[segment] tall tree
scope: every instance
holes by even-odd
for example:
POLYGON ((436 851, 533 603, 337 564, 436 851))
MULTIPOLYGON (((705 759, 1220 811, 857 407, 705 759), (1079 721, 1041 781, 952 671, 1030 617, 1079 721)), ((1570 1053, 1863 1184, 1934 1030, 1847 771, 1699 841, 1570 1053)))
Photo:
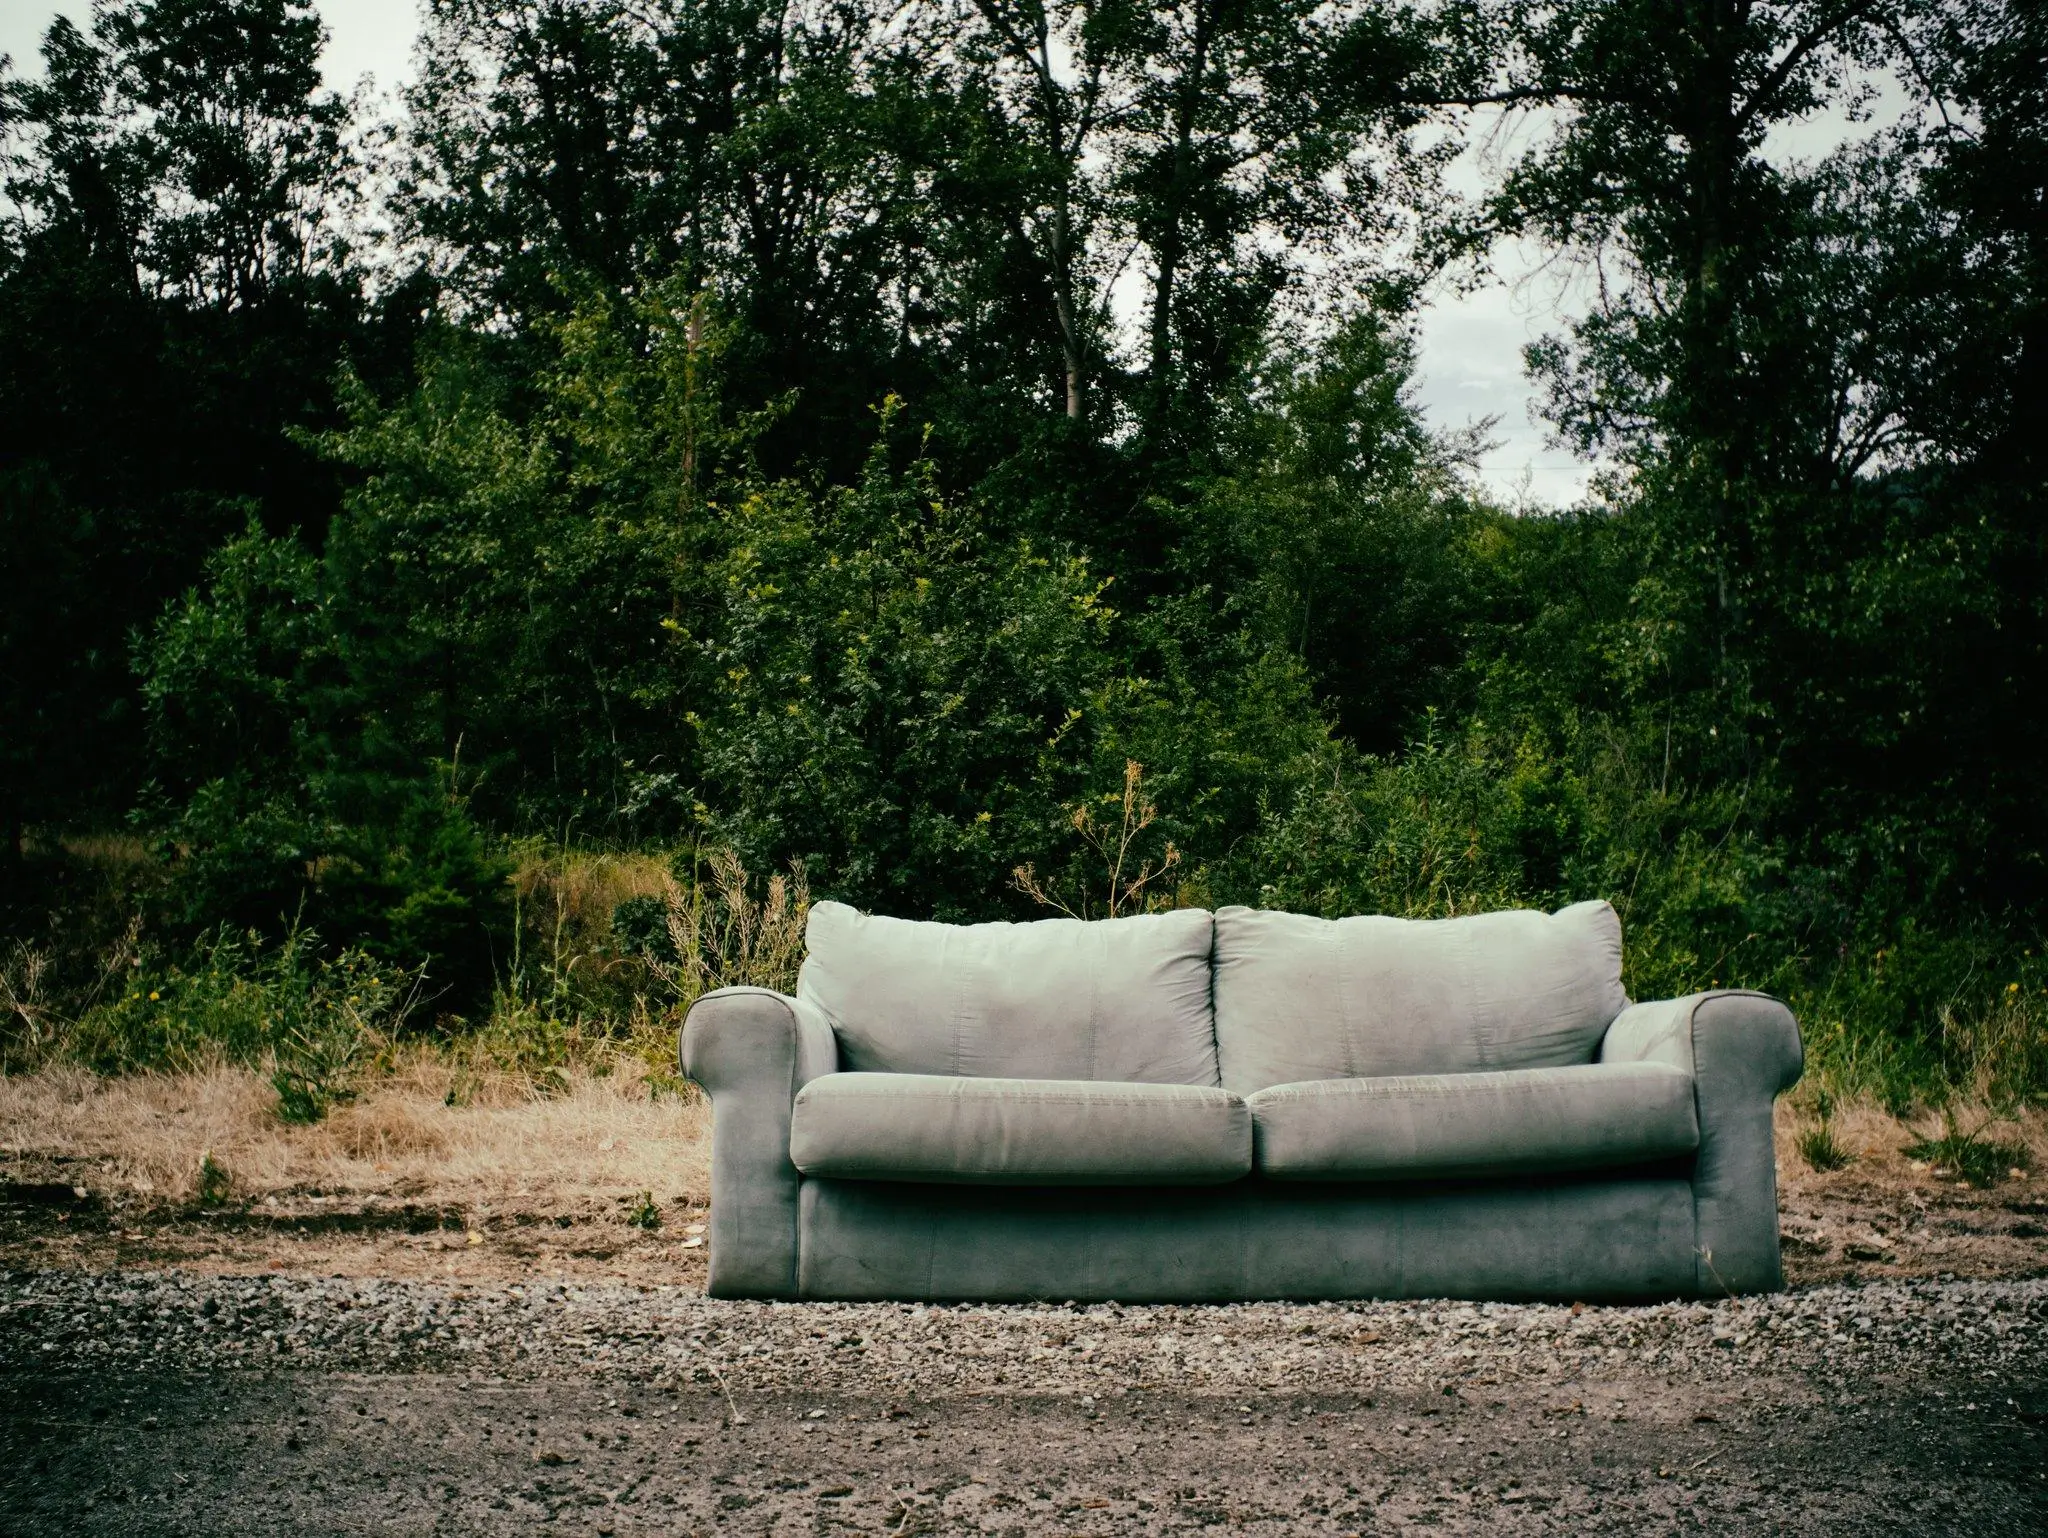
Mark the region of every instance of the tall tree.
POLYGON ((1629 444, 1656 454, 1676 443, 1711 462, 1711 472, 1738 482, 1785 451, 1769 430, 1777 405, 1759 405, 1757 355, 1778 319, 1772 290, 1800 192, 1763 151, 1772 130, 1852 99, 1858 73, 1884 56, 1906 0, 1568 0, 1518 7, 1527 88, 1566 106, 1553 135, 1513 168, 1497 205, 1510 228, 1538 231, 1561 246, 1620 259, 1604 301, 1578 335, 1580 356, 1598 360, 1600 382, 1575 383, 1568 355, 1550 348, 1537 359, 1557 385, 1552 400, 1562 425, 1588 448, 1629 444))
POLYGON ((70 556, 41 570, 78 584, 62 602, 69 667, 34 662, 45 645, 10 626, 0 670, 43 680, 10 741, 31 743, 4 771, 8 822, 106 816, 123 801, 139 767, 133 691, 126 665, 129 635, 199 573, 206 551, 256 512, 276 525, 319 526, 335 502, 334 475, 286 429, 322 425, 333 408, 330 375, 364 319, 334 218, 351 173, 343 147, 346 108, 319 85, 319 21, 302 0, 101 0, 88 33, 60 17, 44 35, 41 78, 0 77, 0 130, 9 228, 0 267, 0 474, 8 481, 8 553, 63 548, 70 556), (100 767, 87 776, 64 769, 78 755, 100 767), (46 767, 25 780, 22 761, 46 767))
POLYGON ((1905 0, 1539 0, 1515 8, 1528 90, 1564 104, 1554 133, 1513 168, 1496 203, 1507 228, 1536 232, 1601 264, 1600 301, 1567 341, 1554 337, 1532 351, 1531 364, 1547 379, 1551 418, 1582 449, 1614 452, 1665 484, 1674 527, 1657 581, 1680 602, 1679 631, 1705 646, 1705 662, 1724 690, 1737 689, 1739 630, 1768 582, 1757 544, 1772 491, 1823 487, 1838 473, 1839 423, 1818 423, 1815 403, 1855 401, 1817 382, 1811 285, 1787 280, 1802 248, 1813 250, 1814 189, 1764 154, 1772 130, 1854 97, 1859 73, 1887 55, 1905 0))

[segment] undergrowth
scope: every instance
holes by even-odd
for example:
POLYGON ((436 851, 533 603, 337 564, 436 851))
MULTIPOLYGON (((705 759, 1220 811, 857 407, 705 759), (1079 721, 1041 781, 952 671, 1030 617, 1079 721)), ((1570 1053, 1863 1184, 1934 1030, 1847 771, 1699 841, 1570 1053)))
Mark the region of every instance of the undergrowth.
POLYGON ((1800 1155, 1810 1168, 1820 1172, 1827 1172, 1847 1167, 1855 1157, 1836 1134, 1833 1118, 1835 1098, 1823 1087, 1813 1095, 1813 1119, 1800 1127, 1796 1141, 1800 1155))
MULTIPOLYGON (((182 948, 159 941, 132 915, 90 955, 73 933, 67 949, 18 941, 0 959, 0 1072, 71 1062, 99 1074, 200 1071, 219 1064, 257 1068, 271 1084, 279 1121, 315 1123, 357 1095, 366 1080, 425 1054, 449 1065, 448 1104, 468 1104, 481 1088, 510 1078, 541 1096, 564 1092, 575 1073, 607 1075, 622 1057, 635 1058, 653 1095, 690 1093, 676 1068, 677 1033, 691 1003, 709 989, 741 983, 793 990, 811 898, 801 867, 757 883, 731 851, 690 849, 664 854, 589 851, 530 842, 517 847, 511 904, 518 917, 517 941, 480 1020, 437 1014, 432 973, 398 968, 353 948, 325 948, 314 931, 293 925, 277 940, 221 928, 182 948)), ((140 864, 139 851, 117 845, 112 858, 140 864)))
MULTIPOLYGON (((407 970, 293 926, 276 938, 219 928, 182 947, 152 932, 120 894, 151 878, 149 853, 134 841, 96 840, 69 853, 70 904, 57 906, 42 934, 0 950, 0 1071, 68 1061, 104 1074, 228 1063, 258 1068, 271 1082, 280 1118, 319 1121, 404 1053, 429 1053, 448 1064, 450 1105, 508 1076, 538 1095, 560 1093, 573 1073, 604 1074, 627 1058, 655 1096, 692 1093, 676 1071, 676 1036, 688 1007, 706 990, 736 984, 794 989, 811 897, 802 865, 760 879, 730 849, 606 850, 532 840, 507 847, 515 930, 486 1007, 475 1019, 441 1013, 432 969, 407 970)), ((1787 999, 1800 1019, 1808 1060, 1800 1155, 1818 1170, 1850 1159, 1830 1113, 1836 1101, 1871 1100, 1898 1117, 1956 1106, 2018 1108, 2048 1096, 2048 972, 2034 948, 1988 927, 1905 931, 1890 943, 1744 965, 1739 947, 1706 949, 1672 917, 1687 904, 1710 904, 1732 881, 1702 853, 1676 849, 1669 868, 1621 886, 1629 992, 1640 999, 1717 986, 1758 986, 1787 999)), ((1551 906, 1585 892, 1570 887, 1530 897, 1460 854, 1454 832, 1488 790, 1464 765, 1437 764, 1426 752, 1398 771, 1416 784, 1372 787, 1278 818, 1275 836, 1304 841, 1274 857, 1285 878, 1256 895, 1270 905, 1325 912, 1400 911, 1423 917, 1516 904, 1551 906)), ((1227 869, 1172 867, 1161 891, 1117 892, 1119 909, 1195 900, 1213 905, 1244 894, 1227 869)), ((1987 1171, 2011 1150, 1958 1134, 1929 1144, 1928 1162, 1987 1171)), ((1126 834, 1149 820, 1153 791, 1128 764, 1123 797, 1106 804, 1126 834)), ((1140 850, 1140 870, 1157 869, 1164 843, 1140 850)), ((1097 841, 1130 860, 1131 836, 1097 841)))

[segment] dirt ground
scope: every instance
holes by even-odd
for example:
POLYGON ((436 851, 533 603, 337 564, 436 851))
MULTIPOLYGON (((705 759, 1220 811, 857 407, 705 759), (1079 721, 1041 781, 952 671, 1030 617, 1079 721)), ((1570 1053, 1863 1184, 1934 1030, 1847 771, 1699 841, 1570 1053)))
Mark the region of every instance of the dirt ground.
MULTIPOLYGON (((1222 1531, 1329 1534, 1435 1529, 1449 1533, 2040 1533, 2048 1530, 2048 1364, 2000 1372, 1933 1350, 1864 1381, 1764 1369, 1733 1382, 1619 1365, 1560 1384, 1341 1392, 1159 1390, 1090 1404, 1067 1395, 756 1390, 604 1372, 476 1372, 448 1362, 384 1371, 270 1364, 194 1372, 169 1355, 146 1367, 105 1373, 8 1357, 0 1370, 0 1528, 10 1533, 833 1533, 1141 1534, 1222 1531)), ((194 1131, 228 1148, 239 1186, 212 1203, 175 1177, 191 1149, 166 1130, 124 1146, 88 1103, 74 1100, 69 1122, 0 1121, 0 1271, 399 1278, 448 1287, 553 1281, 702 1287, 703 1115, 697 1106, 638 1111, 630 1147, 596 1106, 506 1107, 498 1129, 479 1142, 454 1108, 441 1119, 425 1085, 411 1110, 366 1109, 363 1126, 417 1124, 416 1147, 341 1142, 339 1132, 194 1131)), ((1855 1162, 1823 1174, 1799 1161, 1789 1110, 1780 1124, 1786 1270, 1794 1288, 1935 1276, 2017 1278, 2048 1276, 2048 1182, 2038 1151, 2029 1172, 1978 1190, 1906 1158, 1912 1130, 1873 1114, 1839 1119, 1855 1162)))
POLYGON ((2015 1382, 1966 1410, 1932 1383, 1871 1383, 1855 1394, 1820 1393, 1797 1376, 1708 1391, 1661 1379, 1578 1383, 1568 1424, 1550 1420, 1528 1390, 1338 1396, 1145 1394, 1090 1407, 1071 1399, 973 1395, 903 1405, 844 1395, 747 1397, 740 1425, 725 1394, 611 1381, 255 1372, 217 1377, 1 1376, 0 1515, 21 1535, 258 1533, 915 1534, 1382 1533, 1427 1528, 1448 1533, 1948 1533, 2038 1535, 2048 1523, 2048 1489, 2041 1484, 2048 1381, 2015 1382))

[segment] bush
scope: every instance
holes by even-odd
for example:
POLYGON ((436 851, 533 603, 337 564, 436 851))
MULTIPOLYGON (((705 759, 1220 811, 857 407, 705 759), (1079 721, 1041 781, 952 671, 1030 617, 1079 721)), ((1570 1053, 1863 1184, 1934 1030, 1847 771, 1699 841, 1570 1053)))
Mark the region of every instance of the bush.
POLYGON ((403 972, 355 949, 324 959, 313 934, 293 928, 274 946, 252 933, 215 932, 182 961, 140 956, 123 991, 70 1025, 58 1050, 100 1073, 153 1069, 192 1070, 223 1061, 266 1069, 280 1097, 279 1113, 287 1121, 313 1121, 351 1093, 355 1079, 403 1021, 414 997, 414 981, 403 972))
POLYGON ((393 817, 343 829, 334 839, 332 855, 318 877, 318 915, 333 934, 375 958, 415 973, 437 1014, 463 1016, 485 1008, 501 971, 511 966, 512 862, 492 849, 444 778, 441 783, 404 787, 393 817))
POLYGON ((726 609, 713 659, 724 682, 701 723, 700 748, 726 837, 756 868, 778 868, 797 858, 829 880, 833 895, 910 916, 987 917, 999 911, 1009 869, 1037 857, 1062 815, 1060 796, 1082 763, 1095 696, 1114 672, 1103 583, 1080 557, 1061 549, 989 538, 971 515, 939 494, 928 464, 898 475, 880 446, 859 486, 817 497, 795 485, 751 493, 732 513, 736 547, 725 572, 726 609))
POLYGON ((396 783, 357 795, 359 820, 347 822, 316 814, 282 796, 257 794, 244 780, 217 780, 202 786, 175 821, 162 847, 169 871, 149 911, 156 926, 174 941, 195 942, 218 927, 278 940, 305 925, 345 951, 355 951, 416 980, 438 1013, 460 1017, 487 1008, 499 970, 511 963, 512 865, 474 823, 444 774, 431 782, 396 783))

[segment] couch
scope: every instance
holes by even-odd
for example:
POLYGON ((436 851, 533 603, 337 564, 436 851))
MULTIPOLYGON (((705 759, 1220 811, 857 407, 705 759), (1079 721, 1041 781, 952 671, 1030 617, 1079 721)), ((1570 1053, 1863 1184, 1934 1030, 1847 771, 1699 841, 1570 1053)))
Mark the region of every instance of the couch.
POLYGON ((681 1033, 682 1069, 711 1095, 713 1115, 709 1291, 720 1296, 798 1299, 1209 1301, 1381 1297, 1628 1299, 1723 1296, 1781 1286, 1771 1105, 1802 1071, 1799 1030, 1783 1003, 1738 989, 1632 1005, 1622 991, 1620 921, 1605 902, 1424 921, 1362 916, 1332 920, 1243 907, 961 926, 893 919, 822 901, 812 906, 797 993, 726 987, 696 1002, 681 1033))

